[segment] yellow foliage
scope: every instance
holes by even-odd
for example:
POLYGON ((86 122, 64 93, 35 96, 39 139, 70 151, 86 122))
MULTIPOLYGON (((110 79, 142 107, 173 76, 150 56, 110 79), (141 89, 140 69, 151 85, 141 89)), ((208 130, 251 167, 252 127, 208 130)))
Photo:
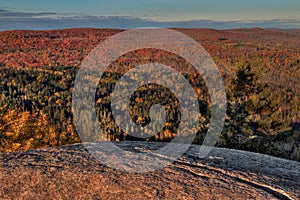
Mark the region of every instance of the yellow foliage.
POLYGON ((47 115, 43 114, 36 113, 32 114, 29 112, 18 112, 18 110, 10 110, 5 114, 1 114, 0 129, 3 135, 1 139, 0 148, 1 151, 9 152, 11 151, 26 150, 36 148, 41 148, 56 145, 56 134, 53 128, 48 126, 47 115))
POLYGON ((102 102, 102 98, 100 98, 97 100, 97 104, 100 104, 102 102))
POLYGON ((144 120, 144 118, 140 116, 139 116, 137 120, 137 123, 145 121, 144 120))
POLYGON ((142 103, 143 101, 143 99, 142 98, 138 98, 138 97, 134 100, 138 103, 142 103))
POLYGON ((171 123, 167 122, 165 124, 166 127, 170 127, 171 125, 171 123))

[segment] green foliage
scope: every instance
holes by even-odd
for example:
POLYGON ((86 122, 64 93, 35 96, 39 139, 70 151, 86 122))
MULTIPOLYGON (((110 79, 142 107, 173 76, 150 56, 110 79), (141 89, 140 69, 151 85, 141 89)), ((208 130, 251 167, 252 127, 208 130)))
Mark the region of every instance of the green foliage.
POLYGON ((288 155, 293 151, 289 150, 286 150, 282 147, 278 147, 277 143, 281 143, 282 139, 278 139, 278 135, 290 133, 291 129, 289 125, 283 120, 282 109, 282 102, 279 96, 271 91, 269 85, 261 82, 261 66, 259 62, 242 62, 236 66, 237 68, 235 76, 227 86, 229 103, 228 104, 227 117, 225 123, 225 128, 222 134, 223 144, 228 147, 257 152, 283 157, 289 157, 288 155))
POLYGON ((236 134, 244 134, 248 136, 259 135, 263 134, 268 135, 274 135, 288 130, 289 128, 284 122, 283 124, 281 109, 281 102, 278 96, 270 91, 270 89, 268 85, 261 82, 261 68, 259 63, 251 63, 246 62, 238 65, 236 75, 232 81, 229 90, 229 96, 228 117, 230 122, 231 130, 236 134))

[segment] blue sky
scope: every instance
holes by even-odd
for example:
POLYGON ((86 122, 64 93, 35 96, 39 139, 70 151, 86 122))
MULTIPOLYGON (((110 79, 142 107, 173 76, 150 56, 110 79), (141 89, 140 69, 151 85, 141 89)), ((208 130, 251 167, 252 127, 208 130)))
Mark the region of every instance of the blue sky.
MULTIPOLYGON (((235 0, 104 0, 23 0, 0 0, 0 29, 5 28, 5 19, 7 23, 15 22, 11 18, 15 18, 16 29, 18 24, 26 24, 30 27, 30 18, 35 18, 31 21, 38 24, 37 18, 42 18, 46 24, 45 19, 53 20, 59 18, 80 18, 84 17, 89 27, 89 22, 87 18, 108 16, 107 20, 114 16, 118 16, 120 21, 122 17, 128 18, 129 17, 146 21, 167 22, 175 22, 197 20, 209 20, 213 22, 226 21, 237 21, 236 25, 243 23, 250 24, 259 21, 258 26, 263 21, 269 21, 273 23, 272 26, 274 26, 274 21, 280 22, 284 21, 285 26, 293 28, 300 26, 299 20, 300 18, 300 0, 253 0, 249 1, 235 0)), ((278 27, 282 26, 279 22, 278 27)))

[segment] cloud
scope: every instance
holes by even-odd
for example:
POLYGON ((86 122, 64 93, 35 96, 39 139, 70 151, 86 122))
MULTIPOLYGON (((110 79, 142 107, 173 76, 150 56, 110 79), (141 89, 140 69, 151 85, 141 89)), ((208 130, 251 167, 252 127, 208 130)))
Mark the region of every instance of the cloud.
POLYGON ((123 29, 145 27, 156 27, 201 28, 227 29, 236 28, 250 28, 254 27, 269 28, 300 28, 300 19, 281 19, 265 20, 243 21, 225 21, 203 20, 176 21, 170 22, 154 21, 146 18, 140 18, 132 16, 90 16, 90 15, 66 13, 61 14, 49 12, 30 13, 9 11, 4 9, 0 9, 0 30, 14 30, 18 29, 27 30, 40 30, 51 29, 74 28, 118 28, 123 29))
POLYGON ((0 8, 0 18, 18 17, 36 17, 52 15, 56 15, 58 13, 50 12, 40 12, 36 13, 24 12, 16 12, 3 9, 0 8))

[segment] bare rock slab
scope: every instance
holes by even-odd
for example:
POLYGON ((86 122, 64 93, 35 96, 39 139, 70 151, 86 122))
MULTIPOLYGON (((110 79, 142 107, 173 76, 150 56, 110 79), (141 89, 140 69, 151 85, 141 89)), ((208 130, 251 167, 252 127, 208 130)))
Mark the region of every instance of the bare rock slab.
MULTIPOLYGON (((199 152, 199 146, 193 144, 182 157, 163 168, 152 172, 142 173, 129 173, 111 168, 98 161, 82 144, 53 148, 0 154, 0 199, 300 199, 300 163, 255 153, 227 149, 213 148, 206 158, 201 159, 197 156, 199 152)), ((136 152, 141 151, 153 152, 153 156, 168 161, 168 157, 155 153, 157 149, 163 147, 166 143, 122 142, 115 144, 126 151, 136 152)))

